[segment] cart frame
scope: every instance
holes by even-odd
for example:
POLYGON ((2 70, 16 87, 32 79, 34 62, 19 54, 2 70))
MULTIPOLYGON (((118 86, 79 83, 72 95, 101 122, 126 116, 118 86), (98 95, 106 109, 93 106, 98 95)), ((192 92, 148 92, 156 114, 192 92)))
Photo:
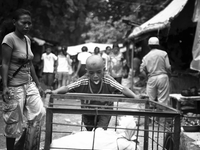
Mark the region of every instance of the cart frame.
MULTIPOLYGON (((162 146, 162 149, 173 150, 178 150, 180 142, 180 127, 181 113, 177 110, 173 108, 165 106, 156 102, 145 99, 141 99, 127 98, 121 95, 117 94, 118 95, 112 94, 95 94, 75 93, 70 93, 66 94, 57 94, 51 95, 49 101, 44 103, 47 103, 46 114, 46 126, 45 141, 44 150, 50 150, 50 145, 52 141, 53 127, 53 114, 91 114, 106 115, 119 116, 123 115, 140 116, 144 117, 144 137, 143 149, 148 150, 149 148, 148 143, 149 145, 149 138, 152 138, 152 143, 157 143, 157 149, 162 146), (91 109, 81 107, 82 105, 81 103, 79 108, 57 108, 54 101, 55 97, 56 99, 77 100, 77 99, 84 100, 109 101, 116 102, 118 106, 112 109, 101 109, 97 108, 91 109), (153 124, 153 128, 151 131, 149 128, 149 118, 171 118, 171 124, 166 124, 166 119, 163 128, 167 128, 163 131, 159 130, 154 132, 154 121, 153 124), (124 109, 120 110, 118 105, 120 102, 135 103, 140 103, 145 105, 145 110, 136 110, 124 109), (165 139, 160 146, 158 139, 154 139, 154 134, 160 135, 158 134, 162 132, 165 139), (162 111, 155 111, 154 112, 155 108, 162 111), (150 131, 153 135, 149 135, 150 131), (167 130, 168 127, 170 127, 170 130, 167 130)), ((80 125, 81 128, 84 125, 80 125)), ((140 130, 138 125, 138 130, 140 130)))

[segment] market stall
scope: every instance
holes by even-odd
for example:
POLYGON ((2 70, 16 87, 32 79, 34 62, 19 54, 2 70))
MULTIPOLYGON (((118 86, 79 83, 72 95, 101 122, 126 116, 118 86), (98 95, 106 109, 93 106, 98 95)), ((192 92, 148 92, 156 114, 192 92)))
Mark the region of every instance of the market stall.
POLYGON ((170 94, 170 99, 173 107, 181 111, 183 118, 182 116, 181 128, 182 130, 180 138, 180 150, 196 150, 200 149, 200 109, 199 111, 200 105, 200 96, 184 96, 180 94, 170 94), (188 103, 193 104, 193 105, 190 106, 188 103), (188 105, 184 105, 187 103, 188 105))
MULTIPOLYGON (((95 48, 95 47, 99 47, 100 49, 100 51, 104 51, 108 45, 109 46, 112 48, 112 44, 104 43, 83 43, 85 44, 81 44, 73 46, 68 46, 67 52, 71 55, 76 55, 81 52, 81 48, 84 46, 86 46, 88 48, 88 52, 89 52, 93 53, 95 48)), ((120 47, 122 47, 122 44, 119 44, 120 47)), ((120 50, 124 51, 124 49, 122 49, 120 50)))
POLYGON ((194 105, 193 106, 186 105, 186 107, 188 106, 188 109, 194 109, 194 113, 199 114, 200 114, 200 96, 184 96, 180 94, 170 94, 170 96, 171 102, 173 107, 181 111, 185 110, 184 109, 184 104, 182 107, 183 102, 184 103, 190 102, 191 104, 194 103, 194 105))
MULTIPOLYGON (((183 113, 183 119, 188 112, 193 111, 192 113, 199 116, 200 110, 200 95, 185 96, 181 95, 181 92, 186 89, 194 88, 199 88, 200 84, 199 79, 199 57, 199 37, 200 17, 199 9, 200 4, 198 0, 173 0, 168 6, 156 15, 141 25, 134 28, 132 32, 128 38, 132 43, 138 47, 141 47, 143 54, 144 55, 149 52, 147 46, 146 47, 149 37, 154 36, 159 37, 161 46, 167 51, 170 61, 172 68, 172 73, 170 77, 170 83, 171 85, 170 90, 171 94, 170 96, 173 107, 179 110, 183 113), (188 105, 189 102, 192 105, 188 105)), ((196 149, 200 149, 198 146, 193 143, 193 142, 198 140, 196 134, 200 132, 197 130, 191 133, 183 131, 181 137, 181 144, 182 150, 196 149), (186 143, 187 147, 184 148, 186 143)), ((133 47, 132 51, 133 55, 135 50, 133 47)), ((197 118, 191 118, 194 119, 199 119, 197 118)))

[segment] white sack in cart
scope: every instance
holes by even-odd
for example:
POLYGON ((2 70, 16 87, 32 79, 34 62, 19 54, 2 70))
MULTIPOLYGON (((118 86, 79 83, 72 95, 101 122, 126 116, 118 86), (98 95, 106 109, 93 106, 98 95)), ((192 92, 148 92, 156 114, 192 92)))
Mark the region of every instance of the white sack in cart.
POLYGON ((123 117, 120 122, 120 128, 124 128, 123 129, 119 129, 116 133, 114 130, 106 130, 106 131, 101 128, 97 128, 95 132, 93 131, 86 131, 78 132, 74 134, 57 139, 52 141, 51 148, 51 150, 61 150, 58 148, 62 148, 71 149, 77 149, 81 150, 88 149, 92 149, 92 148, 100 150, 125 150, 123 149, 130 150, 135 150, 135 146, 137 145, 137 150, 139 150, 139 145, 135 142, 136 138, 135 133, 134 129, 136 128, 136 124, 133 118, 134 117, 123 117), (93 145, 93 141, 94 143, 94 148, 93 145))

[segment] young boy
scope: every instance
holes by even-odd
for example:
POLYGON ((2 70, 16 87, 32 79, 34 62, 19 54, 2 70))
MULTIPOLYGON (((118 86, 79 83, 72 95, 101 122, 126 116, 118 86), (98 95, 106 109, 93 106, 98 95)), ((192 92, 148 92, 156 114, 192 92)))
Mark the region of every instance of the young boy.
MULTIPOLYGON (((47 91, 47 93, 58 94, 64 94, 68 92, 82 93, 103 94, 112 94, 117 91, 121 91, 124 95, 128 97, 139 98, 139 96, 134 93, 129 89, 125 87, 124 87, 115 80, 111 76, 104 72, 105 65, 103 60, 101 56, 95 55, 91 55, 86 61, 86 67, 87 73, 76 81, 66 86, 64 86, 52 91, 47 91)), ((96 122, 97 127, 102 127, 106 130, 108 125, 111 118, 111 116, 105 115, 98 115, 97 120, 97 124, 96 122)), ((82 118, 85 126, 88 131, 92 131, 93 127, 88 127, 90 126, 94 126, 95 124, 95 116, 93 115, 83 115, 82 118)), ((98 105, 107 105, 112 106, 113 104, 112 102, 102 101, 87 101, 87 104, 98 105)))

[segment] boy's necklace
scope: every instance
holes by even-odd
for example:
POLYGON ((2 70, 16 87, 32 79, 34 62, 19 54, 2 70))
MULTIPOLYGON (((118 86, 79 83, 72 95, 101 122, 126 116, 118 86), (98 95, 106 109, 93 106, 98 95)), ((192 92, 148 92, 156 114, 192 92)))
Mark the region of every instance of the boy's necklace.
POLYGON ((89 79, 89 88, 91 93, 94 94, 99 94, 101 92, 103 84, 103 81, 101 79, 101 83, 99 91, 96 93, 93 92, 91 85, 90 81, 91 82, 89 79))

